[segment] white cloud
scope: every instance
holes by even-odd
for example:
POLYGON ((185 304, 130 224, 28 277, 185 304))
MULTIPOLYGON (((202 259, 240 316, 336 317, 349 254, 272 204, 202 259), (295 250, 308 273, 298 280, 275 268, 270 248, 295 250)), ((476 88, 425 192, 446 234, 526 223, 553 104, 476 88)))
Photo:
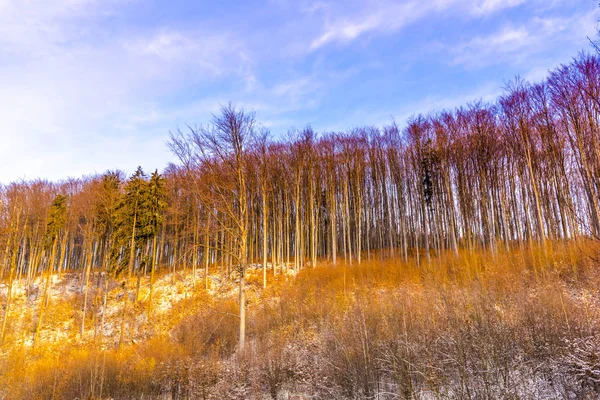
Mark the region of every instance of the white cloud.
POLYGON ((113 14, 120 5, 135 0, 0 0, 0 54, 5 53, 31 58, 55 55, 67 47, 90 35, 90 27, 96 20, 113 14))
POLYGON ((476 37, 452 50, 454 54, 453 61, 454 64, 467 64, 470 66, 479 66, 483 63, 492 63, 497 62, 502 55, 518 53, 526 47, 529 47, 540 37, 532 36, 524 26, 517 27, 505 26, 498 31, 489 35, 476 37), (495 58, 491 59, 492 54, 495 58))
POLYGON ((411 2, 390 3, 384 2, 378 3, 373 7, 361 11, 359 15, 354 15, 349 17, 335 18, 325 23, 325 27, 324 32, 311 41, 309 49, 313 51, 333 42, 349 42, 364 34, 372 32, 392 32, 417 19, 427 13, 433 3, 434 7, 439 1, 433 1, 427 5, 419 2, 409 1, 411 2))
MULTIPOLYGON (((264 16, 269 10, 261 10, 261 25, 254 25, 253 16, 237 16, 232 23, 209 26, 211 19, 182 17, 182 24, 153 16, 137 25, 121 13, 135 1, 142 7, 145 0, 0 0, 0 143, 0 158, 5 168, 0 169, 0 182, 26 177, 62 178, 112 168, 132 169, 140 162, 146 169, 163 167, 170 156, 165 142, 169 131, 179 126, 207 121, 220 105, 232 99, 240 107, 257 110, 259 121, 275 129, 284 130, 293 125, 308 123, 312 117, 330 122, 337 117, 322 116, 332 97, 351 89, 358 75, 373 76, 378 73, 364 70, 367 64, 381 64, 377 71, 385 72, 391 58, 374 55, 372 59, 352 62, 341 72, 339 62, 322 50, 333 44, 347 44, 365 37, 395 33, 411 24, 436 22, 449 16, 467 20, 492 15, 505 8, 525 5, 525 0, 351 0, 347 3, 330 0, 271 0, 280 19, 264 16)), ((454 63, 463 66, 475 66, 485 62, 512 62, 527 50, 553 45, 552 38, 595 33, 596 17, 577 20, 562 18, 532 19, 531 24, 506 25, 495 33, 469 39, 465 42, 447 49, 454 63)), ((461 104, 465 98, 451 100, 440 94, 393 108, 386 105, 356 105, 348 108, 339 119, 344 129, 353 124, 388 122, 390 116, 461 104), (378 107, 395 111, 388 113, 373 112, 378 107)), ((168 5, 156 0, 160 8, 168 5)), ((543 0, 527 0, 536 4, 543 0)))
POLYGON ((206 32, 191 30, 187 31, 163 29, 157 33, 131 41, 125 44, 126 49, 136 56, 147 56, 159 62, 161 66, 168 65, 192 65, 196 68, 200 67, 207 72, 216 75, 222 75, 227 73, 244 71, 252 62, 242 44, 230 35, 207 34, 206 32))
POLYGON ((427 1, 405 0, 395 1, 383 0, 381 1, 367 1, 363 7, 356 4, 351 5, 344 3, 344 7, 319 7, 329 11, 335 17, 329 17, 325 22, 323 32, 311 41, 308 50, 313 51, 332 43, 348 43, 366 34, 373 33, 386 33, 395 32, 408 25, 416 22, 425 18, 430 18, 435 14, 452 10, 465 16, 480 17, 492 14, 504 9, 516 7, 522 5, 527 0, 431 0, 427 1), (344 10, 355 9, 358 11, 349 15, 344 10))
POLYGON ((489 34, 475 37, 463 43, 447 47, 452 56, 452 63, 456 65, 463 65, 469 68, 476 68, 499 63, 507 63, 520 64, 529 61, 532 57, 561 43, 586 43, 587 37, 595 35, 596 22, 600 13, 595 9, 591 12, 570 17, 560 18, 551 17, 547 18, 533 17, 525 23, 517 26, 508 24, 489 34))
POLYGON ((473 15, 478 16, 488 15, 503 9, 515 7, 525 3, 527 0, 476 0, 472 2, 471 11, 473 15))
POLYGON ((207 35, 192 29, 185 30, 151 29, 108 32, 98 28, 128 0, 0 0, 0 117, 2 121, 0 155, 3 165, 11 167, 0 169, 0 183, 26 176, 53 178, 75 176, 114 167, 129 169, 140 163, 151 162, 153 168, 162 168, 169 157, 168 148, 163 144, 172 125, 165 126, 167 119, 158 117, 164 112, 158 109, 152 125, 152 119, 132 121, 132 115, 148 115, 163 96, 175 93, 185 85, 193 85, 220 77, 233 77, 249 82, 252 78, 252 61, 243 47, 229 36, 215 34, 207 35))

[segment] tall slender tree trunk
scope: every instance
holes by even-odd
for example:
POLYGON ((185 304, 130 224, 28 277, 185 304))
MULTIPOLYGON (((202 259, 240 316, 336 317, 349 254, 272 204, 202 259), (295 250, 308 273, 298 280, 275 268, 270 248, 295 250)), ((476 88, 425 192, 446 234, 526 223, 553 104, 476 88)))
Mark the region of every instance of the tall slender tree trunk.
POLYGON ((40 309, 39 316, 34 336, 32 347, 35 348, 38 341, 48 301, 49 301, 48 296, 50 287, 50 283, 52 279, 52 274, 54 262, 56 256, 57 242, 59 238, 55 237, 52 245, 51 256, 48 261, 47 270, 47 275, 46 279, 43 293, 40 305, 40 309))
MULTIPOLYGON (((13 281, 17 264, 19 249, 18 247, 13 245, 12 254, 10 258, 10 263, 9 268, 10 268, 8 285, 7 292, 6 304, 4 312, 2 324, 2 328, 0 334, 0 344, 1 346, 4 342, 6 332, 6 328, 11 306, 12 296, 13 281)), ((16 240, 19 227, 20 215, 21 214, 20 210, 18 211, 15 227, 12 233, 11 237, 15 239, 11 240, 16 244, 21 242, 22 239, 16 240)), ((7 249, 10 247, 11 243, 10 240, 7 245, 7 249)))
MULTIPOLYGON (((153 306, 153 302, 154 284, 155 276, 157 248, 157 236, 156 233, 153 237, 152 246, 151 266, 150 277, 150 288, 149 295, 148 314, 151 315, 153 306)), ((194 279, 195 281, 195 276, 194 279)))
POLYGON ((85 324, 87 308, 90 278, 90 274, 94 257, 95 250, 93 250, 94 245, 92 240, 90 236, 89 240, 90 244, 89 243, 88 255, 85 268, 85 286, 83 306, 81 326, 80 331, 80 335, 82 339, 84 337, 85 329, 85 324))
POLYGON ((266 191, 267 190, 263 189, 262 198, 262 236, 263 268, 263 289, 266 289, 267 283, 267 259, 268 251, 267 253, 268 239, 268 216, 267 211, 266 191))

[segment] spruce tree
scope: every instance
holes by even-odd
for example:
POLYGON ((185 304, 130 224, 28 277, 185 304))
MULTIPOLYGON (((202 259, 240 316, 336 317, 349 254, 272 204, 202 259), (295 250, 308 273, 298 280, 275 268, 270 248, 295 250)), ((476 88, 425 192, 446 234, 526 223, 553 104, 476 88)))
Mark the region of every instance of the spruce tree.
MULTIPOLYGON (((147 234, 147 226, 148 194, 148 184, 146 176, 141 167, 138 167, 135 173, 130 177, 125 186, 123 196, 117 207, 116 217, 115 247, 118 252, 119 258, 123 262, 126 258, 121 256, 128 251, 129 255, 127 266, 128 270, 128 278, 131 278, 135 268, 136 260, 136 255, 140 242, 147 234)), ((122 262, 118 265, 118 273, 122 270, 124 266, 122 262)))
MULTIPOLYGON (((144 226, 147 220, 148 198, 148 184, 146 176, 141 167, 138 167, 136 171, 129 179, 125 186, 125 191, 117 209, 116 217, 116 223, 117 227, 115 236, 114 245, 120 260, 124 260, 123 254, 129 250, 128 267, 128 275, 122 285, 124 290, 122 311, 121 328, 119 346, 121 345, 124 337, 125 321, 127 306, 129 295, 128 284, 135 267, 137 250, 146 230, 144 226)), ((122 271, 123 263, 117 263, 117 272, 122 271)), ((138 278, 138 289, 139 287, 139 276, 138 278)))
POLYGON ((166 205, 166 191, 164 185, 164 178, 155 170, 150 179, 148 186, 148 193, 147 212, 144 214, 148 216, 145 226, 145 232, 147 236, 152 238, 152 253, 150 258, 151 268, 149 306, 150 313, 152 308, 154 273, 156 267, 157 251, 157 241, 158 231, 163 222, 164 212, 166 205))

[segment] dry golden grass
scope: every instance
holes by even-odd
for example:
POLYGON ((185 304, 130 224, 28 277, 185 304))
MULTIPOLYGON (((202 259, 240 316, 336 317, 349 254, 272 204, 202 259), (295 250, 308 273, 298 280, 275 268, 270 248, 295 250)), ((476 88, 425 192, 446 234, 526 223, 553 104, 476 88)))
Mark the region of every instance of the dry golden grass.
MULTIPOLYGON (((46 341, 33 352, 28 347, 4 345, 0 369, 0 397, 13 399, 80 398, 260 398, 294 393, 322 398, 409 398, 428 396, 432 398, 594 398, 600 382, 600 361, 593 356, 600 345, 600 271, 598 261, 600 245, 594 242, 558 243, 525 246, 508 251, 447 253, 419 263, 376 257, 359 265, 309 267, 293 278, 269 275, 270 285, 263 293, 259 274, 249 276, 248 349, 242 354, 236 353, 237 333, 236 296, 210 296, 201 282, 192 288, 180 286, 187 294, 164 312, 132 329, 140 340, 116 350, 113 341, 91 336, 82 341, 72 329, 58 342, 46 341)), ((47 316, 51 329, 57 329, 70 319, 80 320, 76 304, 54 299, 47 316)), ((178 291, 164 288, 157 291, 157 301, 178 291)), ((131 313, 143 313, 147 305, 142 300, 131 313)), ((20 333, 12 330, 11 339, 20 333)))

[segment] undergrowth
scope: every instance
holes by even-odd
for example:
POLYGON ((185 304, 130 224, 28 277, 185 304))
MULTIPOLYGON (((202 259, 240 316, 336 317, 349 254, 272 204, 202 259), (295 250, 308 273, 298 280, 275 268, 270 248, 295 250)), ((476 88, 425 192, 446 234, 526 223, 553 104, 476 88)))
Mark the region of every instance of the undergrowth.
MULTIPOLYGON (((237 305, 235 296, 210 296, 198 286, 164 314, 145 324, 149 334, 118 349, 101 334, 79 341, 75 330, 58 341, 41 343, 35 350, 5 342, 0 363, 0 395, 6 399, 145 399, 149 398, 252 399, 275 398, 376 399, 450 398, 468 399, 595 398, 600 392, 600 295, 599 245, 593 242, 564 242, 523 246, 510 250, 445 253, 428 260, 423 257, 403 260, 378 254, 358 265, 327 265, 305 268, 296 277, 272 279, 266 290, 260 289, 260 276, 249 276, 248 343, 244 352, 237 352, 237 305)), ((48 317, 59 327, 67 318, 78 319, 77 306, 64 300, 51 302, 48 317)), ((10 337, 20 335, 11 327, 10 337)))

